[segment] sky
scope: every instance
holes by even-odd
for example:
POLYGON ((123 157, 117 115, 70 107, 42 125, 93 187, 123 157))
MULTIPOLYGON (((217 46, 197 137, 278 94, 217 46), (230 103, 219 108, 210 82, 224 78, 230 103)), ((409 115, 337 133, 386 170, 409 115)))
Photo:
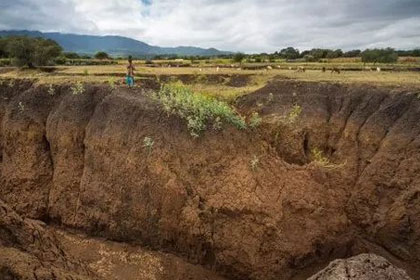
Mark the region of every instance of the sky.
POLYGON ((150 44, 165 47, 185 46, 214 47, 222 50, 239 51, 249 53, 277 51, 285 47, 292 46, 302 50, 314 48, 341 48, 345 50, 390 46, 399 49, 420 48, 420 0, 196 0, 0 0, 0 30, 19 29, 98 35, 118 35, 130 37, 150 44))

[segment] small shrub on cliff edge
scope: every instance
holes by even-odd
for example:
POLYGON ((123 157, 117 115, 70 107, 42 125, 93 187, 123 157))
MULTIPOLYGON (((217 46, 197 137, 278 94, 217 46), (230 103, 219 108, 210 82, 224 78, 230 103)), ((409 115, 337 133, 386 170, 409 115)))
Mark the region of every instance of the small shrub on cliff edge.
POLYGON ((337 169, 342 167, 346 164, 345 163, 339 164, 335 164, 331 162, 330 161, 323 153, 320 149, 316 148, 313 148, 311 151, 311 155, 315 164, 321 167, 331 169, 337 169))
POLYGON ((202 132, 206 130, 208 123, 213 123, 213 129, 221 129, 222 123, 228 123, 233 125, 239 129, 246 129, 246 122, 226 103, 215 99, 192 91, 181 83, 178 82, 169 84, 163 85, 160 91, 153 96, 157 100, 163 105, 164 110, 171 114, 174 114, 186 120, 191 136, 198 137, 202 132))
POLYGON ((49 95, 53 96, 54 94, 55 96, 55 91, 52 84, 50 84, 47 91, 49 95))
POLYGON ((111 90, 114 90, 116 88, 115 81, 113 78, 110 78, 108 81, 109 87, 110 85, 111 90))
POLYGON ((83 94, 85 90, 84 86, 80 81, 78 82, 70 88, 71 91, 73 95, 76 95, 83 94))
POLYGON ((259 116, 258 112, 253 112, 251 115, 249 123, 249 125, 251 128, 255 128, 259 126, 262 122, 262 118, 259 116))
POLYGON ((288 115, 287 116, 285 120, 288 124, 294 124, 296 122, 302 111, 302 107, 296 104, 292 107, 292 108, 288 115))
POLYGON ((259 164, 259 159, 255 154, 254 157, 250 160, 250 164, 251 170, 255 172, 258 168, 259 164))
POLYGON ((18 105, 19 111, 22 112, 26 109, 25 108, 22 102, 19 102, 18 105))
POLYGON ((146 136, 145 138, 144 136, 143 142, 143 146, 148 152, 149 155, 152 151, 154 144, 154 140, 150 137, 146 136))

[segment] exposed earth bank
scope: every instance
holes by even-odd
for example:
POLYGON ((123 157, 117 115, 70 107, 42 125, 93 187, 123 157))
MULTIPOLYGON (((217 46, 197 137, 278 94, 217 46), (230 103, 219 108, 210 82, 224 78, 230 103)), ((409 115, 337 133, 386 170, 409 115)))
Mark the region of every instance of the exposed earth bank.
MULTIPOLYGON (((0 198, 24 218, 36 219, 67 232, 76 230, 90 236, 100 237, 175 254, 177 261, 203 265, 207 270, 194 266, 187 275, 214 277, 211 270, 230 279, 305 279, 324 267, 332 260, 367 252, 383 256, 395 265, 405 269, 412 278, 420 279, 420 100, 414 92, 357 86, 276 80, 257 92, 241 98, 235 104, 241 114, 248 116, 257 111, 264 121, 258 128, 240 131, 227 125, 222 131, 209 131, 196 140, 190 136, 185 122, 175 116, 168 116, 157 103, 138 90, 88 85, 82 94, 73 95, 69 86, 47 87, 33 85, 28 81, 2 83, 0 87, 0 155, 1 179, 0 198), (155 141, 152 151, 144 147, 144 137, 149 137, 155 141), (303 110, 291 121, 291 113, 296 106, 303 110)), ((82 265, 79 277, 89 277, 82 265)))

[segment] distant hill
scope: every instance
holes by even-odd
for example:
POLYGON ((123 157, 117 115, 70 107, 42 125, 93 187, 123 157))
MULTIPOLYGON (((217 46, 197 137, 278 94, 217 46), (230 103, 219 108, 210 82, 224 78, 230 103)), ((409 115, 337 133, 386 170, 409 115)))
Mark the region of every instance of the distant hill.
POLYGON ((74 52, 82 54, 93 54, 99 51, 104 51, 114 56, 132 55, 135 56, 148 56, 169 54, 184 55, 209 56, 214 56, 224 54, 230 54, 231 52, 220 51, 216 49, 212 48, 207 49, 195 47, 185 46, 167 48, 149 45, 143 42, 129 38, 120 36, 99 36, 71 34, 52 32, 45 33, 37 31, 18 30, 12 30, 8 31, 0 31, 0 37, 4 37, 18 35, 23 35, 31 37, 40 37, 54 40, 63 47, 66 52, 74 52))

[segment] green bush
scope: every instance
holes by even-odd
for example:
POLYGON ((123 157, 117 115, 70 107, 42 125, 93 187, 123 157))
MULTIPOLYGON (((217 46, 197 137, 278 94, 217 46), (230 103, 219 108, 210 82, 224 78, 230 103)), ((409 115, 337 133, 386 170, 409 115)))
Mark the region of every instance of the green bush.
POLYGON ((262 122, 262 118, 259 116, 258 112, 253 112, 251 115, 249 122, 249 126, 252 128, 255 128, 259 126, 262 122))
POLYGON ((362 62, 385 63, 393 63, 397 62, 398 58, 398 55, 393 48, 387 48, 385 49, 368 49, 362 52, 361 57, 362 55, 362 62))
POLYGON ((70 89, 73 95, 79 95, 84 93, 85 91, 84 85, 79 81, 80 82, 78 82, 72 86, 71 87, 70 89))
POLYGON ((235 53, 233 57, 233 61, 239 63, 241 63, 246 57, 247 56, 243 53, 235 53))
POLYGON ((97 52, 94 57, 97 59, 101 59, 99 60, 106 59, 110 59, 109 55, 106 52, 100 51, 101 52, 97 52))
POLYGON ((160 91, 154 95, 155 99, 159 101, 163 106, 164 110, 169 113, 177 115, 186 120, 190 133, 193 137, 197 137, 204 131, 205 131, 209 123, 213 123, 213 128, 220 129, 222 123, 232 124, 239 129, 246 129, 246 122, 226 103, 198 93, 195 93, 181 83, 164 84, 160 91))

